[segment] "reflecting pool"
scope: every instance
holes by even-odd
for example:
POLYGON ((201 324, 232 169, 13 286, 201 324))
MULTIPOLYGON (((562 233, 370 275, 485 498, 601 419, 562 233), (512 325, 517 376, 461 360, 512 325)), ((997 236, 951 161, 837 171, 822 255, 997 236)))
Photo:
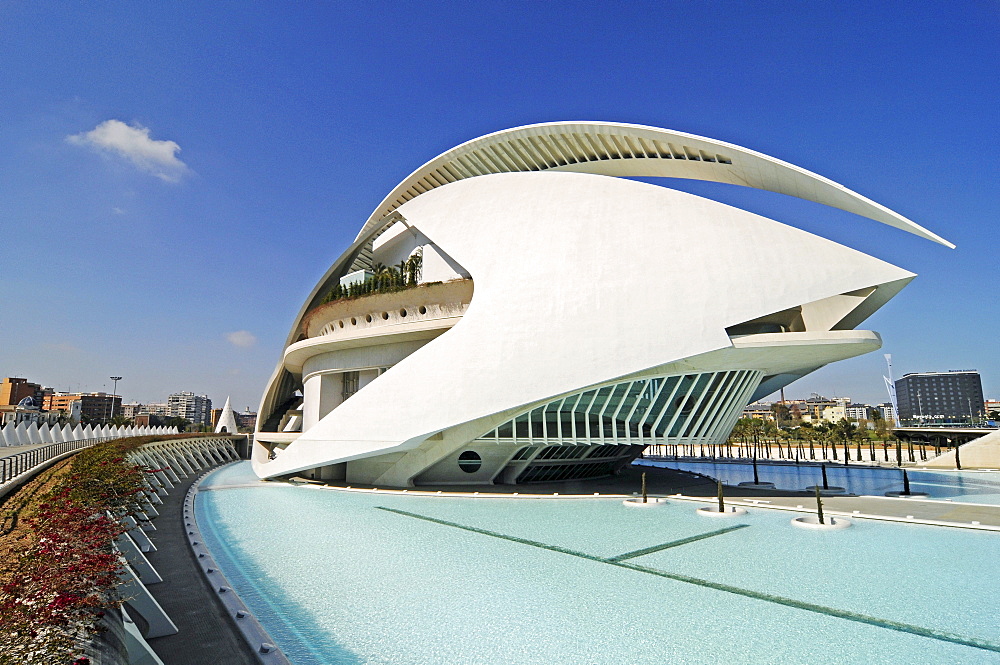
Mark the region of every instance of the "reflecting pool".
MULTIPOLYGON (((928 493, 928 498, 961 502, 1000 505, 1000 471, 949 471, 906 468, 912 491, 928 493)), ((903 490, 902 472, 898 469, 857 465, 827 464, 828 484, 842 487, 853 494, 882 496, 886 492, 903 490)), ((753 470, 751 464, 704 461, 700 462, 642 459, 637 464, 689 471, 720 479, 727 484, 735 485, 740 482, 753 480, 753 470)), ((778 465, 758 463, 758 475, 761 481, 774 483, 777 489, 803 491, 807 486, 821 484, 821 469, 813 465, 778 465)))
POLYGON ((729 521, 696 515, 697 504, 675 501, 656 509, 630 509, 616 499, 459 498, 345 491, 256 483, 245 462, 215 472, 197 498, 196 513, 206 542, 235 589, 296 665, 328 663, 454 664, 875 663, 1000 663, 1000 581, 994 570, 1000 534, 857 520, 853 529, 817 533, 790 527, 788 513, 759 509, 729 521))

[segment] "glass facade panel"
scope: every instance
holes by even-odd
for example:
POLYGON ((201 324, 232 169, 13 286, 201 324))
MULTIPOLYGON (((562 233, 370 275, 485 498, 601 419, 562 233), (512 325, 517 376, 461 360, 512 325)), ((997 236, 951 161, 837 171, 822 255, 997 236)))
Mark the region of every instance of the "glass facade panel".
POLYGON ((523 414, 517 417, 514 422, 515 426, 515 431, 517 438, 528 438, 530 434, 527 414, 523 414))
POLYGON ((658 422, 654 424, 654 429, 657 435, 663 437, 667 435, 667 430, 679 415, 680 406, 683 404, 695 380, 695 375, 685 375, 679 378, 678 384, 672 392, 661 414, 658 422))
POLYGON ((529 419, 530 433, 532 438, 542 440, 544 439, 544 415, 542 407, 534 410, 530 414, 529 419))
POLYGON ((676 407, 679 412, 679 416, 671 427, 667 434, 668 437, 674 437, 679 436, 684 427, 688 424, 689 420, 699 403, 700 398, 705 390, 713 374, 696 375, 696 380, 692 388, 686 396, 677 400, 676 407))
POLYGON ((716 373, 708 377, 707 388, 699 395, 698 400, 685 426, 682 436, 690 436, 696 425, 700 423, 702 417, 710 405, 714 403, 715 395, 724 376, 724 373, 716 373))
POLYGON ((599 415, 604 409, 606 403, 614 388, 614 386, 606 386, 599 389, 589 410, 590 415, 599 415))
MULTIPOLYGON (((700 439, 719 433, 721 419, 728 422, 740 407, 743 393, 754 388, 759 381, 760 373, 743 370, 681 375, 629 381, 584 392, 555 400, 503 424, 483 438, 528 440, 536 444, 647 445, 658 441, 700 439)), ((581 452, 569 451, 542 451, 546 459, 575 459, 593 449, 588 445, 584 445, 581 452)))

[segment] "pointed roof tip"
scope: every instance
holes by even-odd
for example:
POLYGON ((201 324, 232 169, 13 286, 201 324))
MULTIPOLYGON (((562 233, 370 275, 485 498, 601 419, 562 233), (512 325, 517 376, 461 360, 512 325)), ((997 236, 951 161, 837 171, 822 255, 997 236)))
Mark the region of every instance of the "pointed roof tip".
POLYGON ((221 433, 224 427, 227 433, 237 433, 237 423, 234 410, 232 409, 230 396, 228 395, 216 426, 215 433, 221 433))

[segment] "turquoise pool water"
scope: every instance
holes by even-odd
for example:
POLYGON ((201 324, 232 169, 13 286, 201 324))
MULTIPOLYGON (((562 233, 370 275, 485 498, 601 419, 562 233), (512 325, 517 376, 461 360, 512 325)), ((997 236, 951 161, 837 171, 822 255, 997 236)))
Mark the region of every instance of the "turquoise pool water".
MULTIPOLYGON (((907 469, 912 491, 927 492, 930 499, 948 500, 960 502, 1000 505, 1000 471, 950 471, 907 469)), ((882 496, 887 491, 902 491, 902 473, 898 469, 874 467, 827 464, 827 472, 829 484, 844 487, 853 494, 882 496)), ((684 470, 720 479, 729 484, 753 480, 752 466, 748 464, 680 461, 641 459, 636 464, 684 470)), ((802 490, 808 486, 821 483, 821 472, 819 466, 805 465, 774 465, 758 463, 758 473, 760 480, 774 483, 777 489, 802 490)))
POLYGON ((208 478, 215 490, 199 493, 195 510, 206 541, 231 583, 296 665, 327 663, 455 664, 876 663, 1000 663, 1000 582, 995 573, 999 534, 857 520, 850 530, 818 533, 791 528, 788 513, 760 509, 733 521, 697 516, 694 504, 676 501, 657 509, 630 509, 614 499, 499 499, 403 496, 269 485, 220 489, 249 482, 245 463, 220 470, 208 478))

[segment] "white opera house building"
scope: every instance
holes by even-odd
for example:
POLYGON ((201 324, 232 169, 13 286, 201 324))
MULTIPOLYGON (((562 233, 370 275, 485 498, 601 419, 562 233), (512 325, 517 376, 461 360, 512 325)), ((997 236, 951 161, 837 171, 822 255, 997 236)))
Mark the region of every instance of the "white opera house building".
POLYGON ((723 443, 745 405, 829 363, 879 349, 879 334, 856 328, 914 278, 915 274, 834 242, 723 203, 634 179, 660 177, 715 181, 787 194, 864 216, 950 247, 949 242, 889 209, 808 170, 738 146, 688 134, 645 126, 595 122, 538 124, 498 132, 465 143, 427 162, 389 193, 310 294, 295 321, 260 406, 253 456, 253 470, 263 478, 298 476, 378 487, 508 484, 592 478, 615 474, 650 444, 723 443))

